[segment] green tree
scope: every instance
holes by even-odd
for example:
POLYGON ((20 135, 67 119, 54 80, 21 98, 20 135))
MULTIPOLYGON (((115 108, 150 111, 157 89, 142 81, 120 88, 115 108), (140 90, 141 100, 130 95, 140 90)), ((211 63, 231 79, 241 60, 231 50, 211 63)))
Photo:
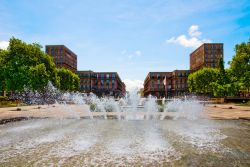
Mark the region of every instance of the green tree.
POLYGON ((189 75, 188 80, 189 90, 192 92, 200 93, 205 94, 213 94, 214 85, 210 83, 215 82, 218 80, 219 72, 219 70, 217 69, 208 68, 204 68, 200 70, 193 73, 189 75))
POLYGON ((230 63, 230 69, 232 70, 232 74, 234 78, 234 82, 236 82, 239 86, 241 90, 246 91, 249 93, 250 89, 250 38, 248 42, 249 43, 245 43, 237 44, 235 47, 235 52, 236 52, 231 62, 230 63))
POLYGON ((38 64, 40 65, 32 66, 30 67, 29 72, 29 81, 28 85, 32 88, 33 88, 33 90, 43 91, 43 90, 48 83, 49 79, 49 75, 44 64, 38 64))
POLYGON ((80 86, 80 80, 79 76, 73 73, 73 83, 74 87, 73 90, 75 91, 79 90, 80 86))
POLYGON ((6 58, 8 54, 8 51, 4 50, 1 50, 0 48, 0 90, 2 90, 2 93, 5 97, 6 83, 6 79, 5 75, 6 67, 6 58))
POLYGON ((229 81, 229 79, 226 73, 226 71, 224 67, 224 62, 222 56, 219 61, 219 82, 218 80, 219 84, 223 85, 228 83, 229 81))
POLYGON ((59 69, 57 69, 57 74, 60 79, 59 78, 60 82, 60 87, 59 85, 60 90, 67 91, 75 91, 79 89, 80 82, 80 78, 74 73, 67 69, 61 68, 59 69))
POLYGON ((38 77, 38 72, 36 68, 40 69, 45 74, 42 76, 46 76, 45 80, 49 79, 53 84, 58 85, 58 80, 56 74, 56 68, 52 57, 46 54, 41 50, 41 46, 35 43, 31 44, 27 44, 20 40, 13 37, 9 42, 8 53, 6 59, 6 69, 4 73, 6 80, 6 86, 7 90, 12 91, 23 91, 24 87, 27 86, 31 87, 34 89, 42 89, 44 86, 44 80, 40 77, 35 79, 34 76, 38 77), (33 75, 31 73, 32 70, 37 73, 33 75), (35 80, 36 84, 33 84, 35 80), (37 82, 41 81, 41 83, 37 82))

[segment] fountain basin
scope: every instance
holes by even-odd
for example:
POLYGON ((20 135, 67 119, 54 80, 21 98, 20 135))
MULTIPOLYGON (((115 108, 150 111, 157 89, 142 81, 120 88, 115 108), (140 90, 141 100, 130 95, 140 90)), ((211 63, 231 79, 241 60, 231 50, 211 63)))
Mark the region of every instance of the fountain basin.
POLYGON ((48 118, 46 119, 26 120, 18 122, 5 124, 0 126, 0 162, 1 166, 47 166, 51 165, 58 166, 95 166, 99 165, 112 166, 132 166, 136 164, 140 166, 231 166, 233 162, 237 166, 250 165, 250 153, 247 147, 250 144, 249 137, 250 122, 246 121, 229 121, 199 119, 195 121, 185 119, 171 120, 148 120, 140 121, 136 120, 132 121, 123 120, 101 119, 68 119, 48 118))

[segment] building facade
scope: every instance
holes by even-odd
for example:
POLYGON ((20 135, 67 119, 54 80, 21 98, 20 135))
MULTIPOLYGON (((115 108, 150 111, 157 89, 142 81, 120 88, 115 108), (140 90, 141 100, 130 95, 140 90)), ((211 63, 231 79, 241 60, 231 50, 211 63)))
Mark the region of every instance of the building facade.
POLYGON ((55 62, 57 68, 65 68, 70 70, 75 73, 76 73, 77 69, 77 55, 65 46, 63 45, 46 45, 46 53, 54 58, 54 62, 55 62))
POLYGON ((77 73, 80 79, 80 89, 79 87, 80 92, 88 93, 93 92, 94 92, 95 87, 96 75, 93 71, 77 71, 77 73))
POLYGON ((168 96, 167 93, 168 93, 167 90, 169 88, 168 86, 171 85, 171 72, 149 72, 144 81, 144 96, 147 97, 149 95, 155 96, 159 98, 160 97, 164 97, 168 96), (164 80, 166 80, 167 87, 164 84, 164 80))
POLYGON ((188 76, 190 72, 189 70, 176 70, 172 72, 171 83, 172 83, 171 86, 171 90, 172 96, 182 96, 188 94, 189 90, 188 92, 188 76))
POLYGON ((80 91, 84 93, 89 93, 91 92, 97 95, 98 96, 108 96, 121 97, 125 96, 126 90, 125 84, 122 81, 119 76, 117 72, 102 72, 84 71, 78 71, 77 73, 80 78, 80 91))
POLYGON ((203 44, 190 54, 190 71, 193 72, 197 71, 205 67, 210 68, 217 68, 219 67, 219 63, 221 58, 223 59, 223 43, 205 43, 203 44))
POLYGON ((143 93, 146 98, 149 94, 158 98, 169 97, 180 96, 184 95, 188 93, 188 88, 187 81, 189 73, 189 70, 176 70, 172 72, 149 72, 144 81, 144 91, 143 93))

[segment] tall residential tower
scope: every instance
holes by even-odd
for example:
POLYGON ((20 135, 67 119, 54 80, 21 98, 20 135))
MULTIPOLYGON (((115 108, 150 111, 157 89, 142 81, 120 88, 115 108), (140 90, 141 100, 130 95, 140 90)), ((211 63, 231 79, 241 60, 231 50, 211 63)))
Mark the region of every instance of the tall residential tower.
POLYGON ((204 67, 211 68, 217 68, 219 67, 219 63, 221 58, 223 59, 223 43, 205 43, 203 44, 190 54, 190 72, 194 72, 204 67))
POLYGON ((53 57, 57 68, 65 68, 70 70, 75 73, 76 73, 77 69, 77 55, 65 46, 63 45, 46 45, 46 53, 53 57))

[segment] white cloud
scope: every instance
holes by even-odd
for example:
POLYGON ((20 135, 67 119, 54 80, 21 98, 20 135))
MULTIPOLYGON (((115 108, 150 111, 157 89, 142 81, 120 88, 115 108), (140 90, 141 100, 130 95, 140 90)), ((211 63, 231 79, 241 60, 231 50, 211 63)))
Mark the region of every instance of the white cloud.
POLYGON ((142 52, 139 50, 137 50, 133 52, 128 52, 127 50, 123 50, 121 53, 122 55, 130 59, 137 57, 138 57, 142 56, 142 52))
POLYGON ((126 90, 131 92, 132 91, 136 91, 140 89, 141 88, 143 88, 143 81, 141 80, 137 80, 125 79, 124 82, 126 86, 126 90))
POLYGON ((194 25, 190 26, 190 27, 188 31, 189 35, 192 37, 200 37, 201 33, 199 30, 199 29, 198 25, 194 25))
POLYGON ((0 41, 0 49, 5 49, 6 50, 9 45, 9 42, 7 41, 0 41))
POLYGON ((141 56, 141 51, 137 50, 136 52, 135 50, 135 55, 140 56, 141 56))
POLYGON ((185 47, 197 48, 198 47, 204 43, 208 43, 212 41, 209 40, 207 39, 200 39, 201 34, 202 34, 199 30, 199 26, 197 25, 191 25, 188 30, 188 33, 189 37, 187 37, 187 36, 183 34, 178 36, 179 37, 173 37, 165 41, 168 43, 171 43, 178 44, 185 47))

